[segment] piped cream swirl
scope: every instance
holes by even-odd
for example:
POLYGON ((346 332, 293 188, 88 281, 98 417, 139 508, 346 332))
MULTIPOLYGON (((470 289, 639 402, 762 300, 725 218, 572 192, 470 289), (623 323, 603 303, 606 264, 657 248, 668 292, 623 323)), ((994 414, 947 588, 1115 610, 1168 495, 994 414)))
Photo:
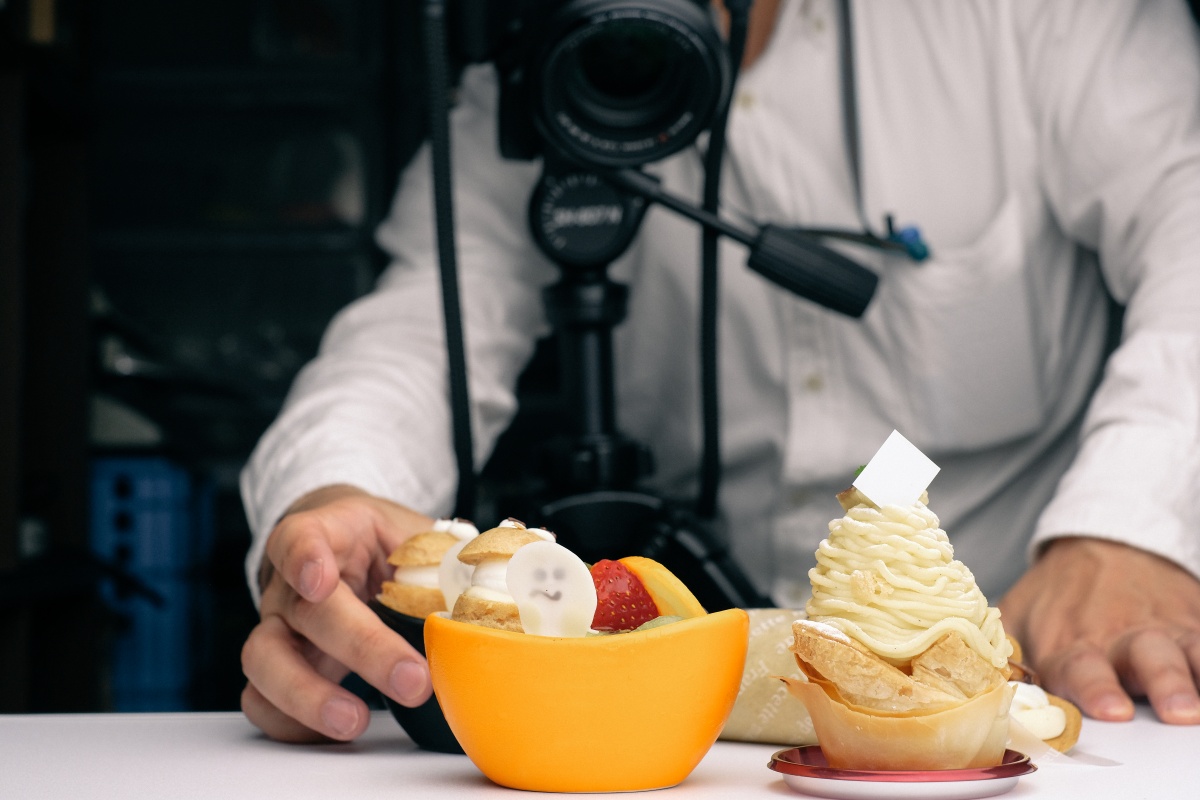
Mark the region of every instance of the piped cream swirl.
POLYGON ((919 501, 910 507, 857 505, 829 524, 829 534, 816 551, 817 566, 809 572, 813 593, 806 609, 809 619, 832 625, 896 666, 903 665, 950 631, 957 632, 972 649, 999 669, 1004 667, 1012 650, 1001 625, 999 609, 989 607, 970 570, 954 558, 953 549, 935 514, 919 501))

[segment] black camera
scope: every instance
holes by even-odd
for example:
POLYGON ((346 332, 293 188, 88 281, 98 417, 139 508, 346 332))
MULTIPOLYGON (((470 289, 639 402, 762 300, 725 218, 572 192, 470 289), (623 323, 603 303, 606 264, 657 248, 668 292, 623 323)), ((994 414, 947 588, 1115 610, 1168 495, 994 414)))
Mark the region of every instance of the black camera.
POLYGON ((458 0, 449 6, 449 50, 457 63, 493 62, 500 78, 499 147, 502 156, 515 160, 557 154, 579 164, 613 168, 637 166, 657 161, 691 144, 710 124, 730 92, 731 74, 728 53, 708 0, 458 0))

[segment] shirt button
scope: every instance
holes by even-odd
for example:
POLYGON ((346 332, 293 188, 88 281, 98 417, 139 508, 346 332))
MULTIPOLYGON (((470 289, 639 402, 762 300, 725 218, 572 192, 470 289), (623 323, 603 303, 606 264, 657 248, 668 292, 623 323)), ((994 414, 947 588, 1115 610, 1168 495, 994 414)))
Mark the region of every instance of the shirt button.
POLYGON ((752 109, 756 102, 756 98, 751 92, 742 91, 737 93, 735 100, 736 106, 743 109, 752 109))
POLYGON ((820 392, 824 387, 824 380, 821 375, 815 373, 808 375, 804 382, 804 385, 807 390, 811 392, 820 392))

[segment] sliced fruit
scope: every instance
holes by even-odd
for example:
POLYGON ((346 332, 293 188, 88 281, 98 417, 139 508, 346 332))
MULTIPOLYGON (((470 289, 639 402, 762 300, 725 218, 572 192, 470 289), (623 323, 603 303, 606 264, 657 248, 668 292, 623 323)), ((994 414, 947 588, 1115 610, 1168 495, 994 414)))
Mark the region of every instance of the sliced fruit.
POLYGON ((677 622, 682 621, 683 618, 675 616, 659 616, 644 623, 631 631, 625 631, 601 630, 593 629, 586 635, 591 636, 606 636, 621 635, 628 632, 640 632, 650 630, 677 622))
POLYGON ((662 564, 652 559, 639 556, 629 556, 619 561, 638 577, 651 597, 660 615, 687 618, 705 615, 707 612, 683 582, 662 564))
POLYGON ((674 616, 659 616, 639 626, 635 631, 645 631, 671 624, 682 620, 682 617, 674 616))
POLYGON ((595 563, 590 570, 597 595, 597 605, 591 628, 601 631, 629 631, 660 615, 658 607, 642 581, 624 563, 605 559, 595 563))

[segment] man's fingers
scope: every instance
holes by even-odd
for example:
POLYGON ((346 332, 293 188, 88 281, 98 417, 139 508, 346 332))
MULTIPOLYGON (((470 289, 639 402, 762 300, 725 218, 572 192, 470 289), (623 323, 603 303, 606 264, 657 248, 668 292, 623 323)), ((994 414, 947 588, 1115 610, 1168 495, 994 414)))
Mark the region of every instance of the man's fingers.
POLYGON ((318 605, 296 598, 288 618, 292 627, 330 657, 347 666, 370 684, 405 706, 416 706, 428 699, 431 689, 427 666, 423 657, 385 624, 365 605, 359 600, 345 583, 340 583, 328 599, 318 605))
POLYGON ((1041 670, 1045 684, 1050 691, 1073 700, 1085 714, 1100 720, 1121 721, 1130 719, 1134 713, 1130 695, 1146 697, 1162 722, 1173 724, 1200 724, 1200 694, 1197 690, 1197 682, 1200 678, 1200 634, 1189 632, 1175 635, 1161 628, 1143 628, 1119 638, 1107 653, 1093 645, 1080 645, 1048 659, 1041 670))
POLYGON ((351 670, 398 702, 412 706, 423 704, 432 693, 425 659, 390 629, 363 603, 392 572, 385 560, 411 534, 432 527, 433 519, 348 485, 332 485, 309 493, 292 505, 268 538, 260 573, 262 621, 251 633, 243 649, 243 669, 249 682, 241 700, 248 718, 274 738, 286 741, 349 740, 366 729, 369 717, 365 703, 336 683, 351 670))
POLYGON ((382 565, 389 554, 414 532, 429 529, 433 523, 432 519, 403 507, 355 491, 350 495, 337 496, 325 505, 304 508, 287 515, 280 521, 266 543, 265 560, 302 597, 311 602, 320 602, 330 595, 339 580, 354 579, 356 588, 362 591, 374 570, 382 565))
POLYGON ((330 741, 329 737, 310 729, 285 714, 267 700, 252 683, 248 683, 241 694, 241 709, 249 720, 271 738, 278 741, 290 743, 316 743, 330 741))
POLYGON ((313 514, 290 516, 281 521, 267 541, 265 557, 274 567, 276 575, 284 580, 296 593, 309 602, 320 602, 332 593, 339 579, 339 566, 334 552, 332 534, 319 517, 313 514))
POLYGON ((1200 700, 1186 646, 1190 642, 1193 649, 1197 647, 1195 634, 1187 634, 1177 638, 1163 629, 1147 629, 1124 637, 1118 641, 1112 654, 1113 662, 1118 672, 1134 691, 1146 695, 1160 720, 1173 724, 1200 724, 1200 700))
POLYGON ((350 740, 363 732, 369 720, 368 709, 362 700, 319 673, 303 655, 297 638, 280 616, 267 616, 251 633, 242 650, 242 669, 255 691, 249 698, 252 712, 263 718, 249 717, 271 736, 277 730, 282 738, 301 735, 283 719, 291 719, 299 726, 338 740, 350 740), (258 704, 256 694, 265 702, 258 704))
POLYGON ((1191 632, 1183 635, 1179 638, 1180 644, 1189 662, 1194 677, 1198 685, 1200 685, 1200 632, 1191 632))
POLYGON ((1134 711, 1133 703, 1128 694, 1123 690, 1117 673, 1105 653, 1093 646, 1083 644, 1049 657, 1041 666, 1041 675, 1048 690, 1072 701, 1079 706, 1082 712, 1096 719, 1108 721, 1124 721, 1132 718, 1134 711))

